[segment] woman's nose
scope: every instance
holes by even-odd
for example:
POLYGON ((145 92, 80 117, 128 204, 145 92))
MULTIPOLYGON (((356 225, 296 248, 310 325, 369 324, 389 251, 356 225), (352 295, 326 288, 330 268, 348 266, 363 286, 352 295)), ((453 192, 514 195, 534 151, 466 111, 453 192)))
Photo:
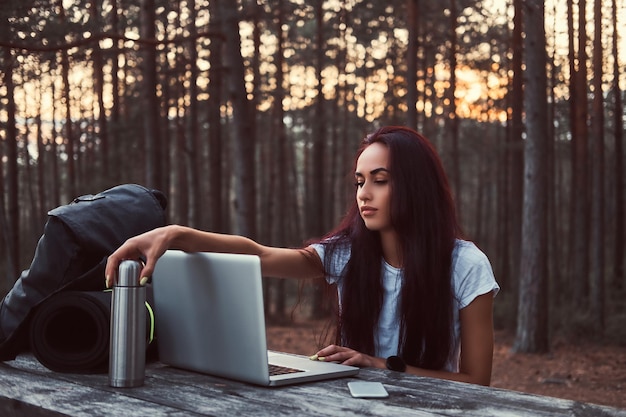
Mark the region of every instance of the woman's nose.
POLYGON ((363 184, 362 186, 358 188, 357 195, 357 199, 360 201, 367 201, 371 199, 371 194, 369 190, 369 186, 367 184, 363 184))

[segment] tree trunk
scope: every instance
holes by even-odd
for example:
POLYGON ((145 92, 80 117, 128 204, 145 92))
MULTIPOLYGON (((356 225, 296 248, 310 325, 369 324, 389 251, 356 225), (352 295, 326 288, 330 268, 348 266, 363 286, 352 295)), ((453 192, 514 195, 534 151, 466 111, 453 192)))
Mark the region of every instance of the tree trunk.
POLYGON ((615 208, 615 222, 614 229, 615 237, 613 263, 613 271, 612 287, 615 289, 621 289, 625 286, 624 277, 624 269, 625 225, 624 183, 623 140, 623 114, 622 91, 619 86, 620 72, 620 58, 618 54, 618 37, 614 34, 618 34, 618 9, 616 0, 612 0, 612 7, 613 45, 612 43, 613 69, 613 84, 612 88, 614 104, 613 115, 614 115, 615 169, 614 173, 615 183, 614 189, 616 205, 615 208))
POLYGON ((594 4, 593 79, 592 124, 592 181, 591 218, 590 297, 591 319, 598 331, 602 334, 605 325, 604 304, 604 274, 605 242, 604 211, 605 207, 604 184, 604 117, 602 85, 603 68, 602 37, 602 0, 594 0, 594 4))
POLYGON ((196 227, 203 227, 205 224, 202 207, 202 200, 201 198, 204 194, 201 170, 202 158, 202 151, 199 128, 198 89, 197 83, 198 77, 198 63, 196 17, 196 0, 188 0, 187 6, 189 10, 188 24, 184 25, 189 29, 189 62, 190 66, 189 81, 189 109, 188 150, 190 153, 190 170, 189 187, 191 192, 189 193, 190 203, 190 225, 196 227))
MULTIPOLYGON (((191 154, 192 152, 188 147, 190 142, 185 133, 185 122, 184 111, 175 104, 176 111, 175 122, 175 132, 174 134, 176 146, 176 185, 175 196, 178 220, 181 224, 190 225, 190 220, 189 215, 191 211, 189 207, 190 201, 191 178, 193 175, 192 170, 193 158, 191 154)), ((184 83, 181 78, 175 88, 174 97, 184 97, 185 93, 184 83)))
POLYGON ((417 90, 417 102, 422 103, 421 110, 417 110, 417 129, 422 132, 425 136, 430 138, 429 134, 426 130, 426 106, 427 96, 426 91, 427 81, 427 77, 429 73, 427 69, 428 61, 428 57, 426 52, 428 48, 428 43, 423 40, 420 44, 420 39, 425 40, 426 24, 426 19, 420 11, 424 4, 418 2, 417 17, 416 16, 417 22, 416 35, 418 40, 417 43, 417 67, 418 75, 417 83, 422 84, 422 88, 417 90), (421 72, 421 78, 418 77, 421 72))
MULTIPOLYGON (((346 183, 344 179, 350 162, 349 155, 348 146, 348 100, 347 93, 348 89, 347 82, 345 78, 347 61, 346 38, 346 30, 348 15, 345 4, 341 3, 339 32, 338 36, 340 40, 335 62, 338 69, 338 79, 337 94, 335 97, 335 110, 334 115, 336 118, 334 125, 338 130, 335 153, 336 165, 335 171, 339 174, 334 177, 335 181, 333 187, 334 195, 344 197, 346 183)), ((346 208, 344 198, 333 198, 333 204, 334 206, 332 219, 329 228, 333 227, 336 222, 343 214, 346 208)))
POLYGON ((155 39, 155 0, 141 0, 140 21, 140 37, 143 41, 141 48, 141 67, 143 75, 142 91, 143 105, 143 142, 145 158, 145 179, 147 187, 162 189, 162 176, 160 167, 161 155, 159 120, 159 107, 157 93, 156 49, 153 43, 155 39))
POLYGON ((237 8, 237 2, 225 1, 219 4, 223 7, 223 31, 226 41, 226 51, 224 58, 228 71, 228 81, 229 99, 233 109, 233 116, 232 145, 235 204, 234 210, 236 233, 253 238, 256 234, 256 202, 254 185, 255 159, 255 140, 250 121, 251 116, 244 77, 244 64, 241 52, 241 44, 239 30, 239 14, 237 8))
POLYGON ((457 26, 457 13, 456 0, 450 0, 449 34, 450 38, 450 85, 447 92, 449 103, 449 109, 447 122, 448 126, 448 134, 450 138, 450 161, 451 175, 457 211, 461 212, 460 208, 462 197, 461 170, 461 161, 459 153, 459 124, 456 112, 456 102, 455 98, 456 86, 456 77, 458 41, 456 32, 457 26))
POLYGON ((546 60, 544 21, 544 2, 539 0, 528 0, 523 3, 523 16, 524 28, 534 28, 526 31, 524 42, 524 50, 526 61, 525 112, 526 116, 527 136, 525 147, 524 182, 524 201, 522 223, 522 247, 520 269, 520 284, 517 329, 513 350, 517 352, 544 352, 548 351, 547 272, 546 262, 547 240, 546 154, 548 141, 547 130, 547 97, 546 60))
POLYGON ((417 45, 418 41, 417 36, 417 29, 418 23, 417 19, 418 7, 418 0, 407 0, 407 22, 408 34, 407 57, 407 91, 406 95, 407 99, 407 126, 413 129, 417 129, 417 45))
MULTIPOLYGON (((111 50, 111 83, 112 87, 111 92, 112 103, 111 110, 111 124, 113 132, 110 142, 112 151, 118 148, 116 139, 120 128, 120 108, 121 104, 120 97, 119 68, 119 50, 120 40, 114 40, 111 50)), ((118 34, 119 30, 118 0, 111 0, 111 10, 110 14, 111 18, 111 29, 114 34, 118 34)), ((116 184, 121 182, 120 169, 110 170, 108 176, 112 183, 116 184)), ((110 157, 117 154, 111 153, 110 157)))
MULTIPOLYGON (((322 72, 325 49, 324 44, 324 19, 323 0, 316 0, 315 5, 316 32, 315 45, 316 56, 315 63, 317 83, 317 94, 315 106, 315 121, 313 125, 312 160, 311 170, 306 177, 310 179, 311 191, 307 193, 308 200, 306 204, 309 222, 309 235, 317 237, 321 237, 324 233, 325 219, 330 218, 332 206, 327 203, 332 200, 326 191, 332 189, 328 176, 322 174, 328 171, 326 161, 326 150, 327 134, 324 121, 324 110, 323 81, 322 72)), ((324 317, 326 313, 324 301, 324 283, 316 282, 313 286, 312 308, 311 315, 315 317, 324 317)))
MULTIPOLYGON (((496 234, 499 244, 495 246, 494 251, 492 254, 494 273, 498 278, 498 282, 502 290, 514 294, 515 286, 511 284, 518 281, 512 279, 512 254, 510 250, 513 238, 510 233, 512 223, 510 209, 511 182, 509 181, 511 170, 509 159, 509 146, 511 135, 510 119, 504 133, 504 137, 498 143, 504 142, 506 146, 497 146, 498 163, 497 172, 497 185, 496 234)), ((507 101, 507 107, 511 108, 511 94, 508 94, 507 101)))
MULTIPOLYGON (((210 42, 210 65, 209 76, 210 82, 208 88, 209 96, 207 110, 208 114, 209 170, 208 174, 211 179, 208 192, 209 198, 210 218, 209 229, 218 232, 225 232, 229 229, 224 216, 223 203, 226 199, 224 195, 224 178, 222 166, 222 158, 223 150, 222 141, 221 112, 223 81, 223 38, 215 35, 210 42)), ((208 4, 210 15, 209 27, 217 32, 222 25, 220 12, 219 1, 210 1, 208 4)))
MULTIPOLYGON (((585 50, 586 44, 585 13, 579 11, 584 11, 586 0, 579 0, 578 45, 578 65, 571 74, 571 83, 572 117, 571 121, 572 129, 572 189, 577 193, 571 204, 573 212, 570 222, 570 230, 572 234, 571 243, 574 247, 570 253, 570 259, 573 293, 571 299, 575 300, 571 306, 572 310, 587 306, 587 300, 589 261, 589 190, 588 157, 589 153, 587 123, 587 84, 586 77, 587 59, 585 50)), ((570 36, 573 36, 573 32, 570 28, 570 36)), ((571 55, 572 62, 577 61, 571 55)))
POLYGON ((32 236, 36 238, 40 235, 40 227, 37 206, 37 202, 34 177, 32 170, 33 163, 28 144, 28 134, 22 135, 21 154, 18 158, 23 161, 24 167, 23 180, 26 184, 22 187, 25 191, 26 195, 22 197, 20 206, 25 223, 22 232, 22 236, 32 236))
POLYGON ((516 291, 518 287, 519 275, 521 237, 524 159, 524 143, 523 136, 524 128, 523 115, 524 97, 523 88, 524 78, 522 62, 523 39, 522 8, 523 0, 514 0, 515 15, 513 19, 514 25, 512 40, 512 63, 513 73, 511 97, 511 115, 507 151, 508 187, 508 212, 510 213, 508 227, 509 243, 505 243, 509 250, 506 256, 510 259, 509 265, 510 269, 505 271, 509 283, 508 287, 516 291))
MULTIPOLYGON (((287 245, 287 225, 289 221, 289 214, 288 210, 290 197, 288 192, 289 184, 290 165, 288 155, 288 148, 284 118, 283 102, 285 97, 284 64, 284 54, 285 32, 284 27, 285 13, 283 0, 278 0, 275 9, 276 16, 277 46, 275 55, 276 69, 276 88, 274 96, 274 104, 272 118, 274 127, 273 135, 276 139, 274 148, 275 152, 272 165, 275 169, 273 173, 274 199, 271 216, 273 220, 271 226, 271 241, 273 245, 282 246, 287 245)), ((275 290, 275 308, 274 312, 277 319, 284 319, 286 315, 286 294, 285 281, 280 279, 273 282, 275 290)))
MULTIPOLYGON (((256 117, 251 117, 251 129, 256 136, 264 131, 259 129, 258 122, 256 115, 261 112, 259 110, 259 105, 262 101, 264 94, 262 90, 263 82, 263 77, 261 73, 262 57, 262 42, 261 37, 264 32, 266 20, 263 6, 259 4, 258 0, 254 0, 249 2, 247 9, 253 25, 253 32, 252 36, 254 48, 254 52, 251 58, 251 70, 253 75, 252 86, 252 99, 250 104, 256 117)), ((257 200, 255 204, 260 208, 257 213, 256 219, 258 226, 257 237, 261 239, 266 238, 270 234, 262 228, 267 214, 266 210, 267 206, 267 193, 260 192, 256 194, 257 200)), ((257 190, 263 190, 268 177, 265 165, 259 161, 255 175, 257 179, 255 186, 257 190)), ((256 150, 258 158, 262 158, 263 141, 260 141, 256 150)), ((262 125, 266 124, 263 120, 262 125)))
MULTIPOLYGON (((93 43, 93 54, 94 90, 98 105, 98 120, 96 134, 100 142, 100 152, 97 153, 101 160, 101 164, 95 164, 98 169, 95 173, 99 173, 99 177, 104 183, 108 183, 107 180, 110 172, 109 165, 109 146, 108 129, 105 105, 104 104, 104 85, 103 62, 102 52, 99 42, 93 43)), ((94 25, 96 33, 102 31, 102 27, 100 15, 98 8, 99 2, 93 1, 91 4, 91 17, 95 23, 94 25)))
MULTIPOLYGON (((3 205, 6 204, 6 212, 1 213, 6 244, 7 270, 10 280, 8 284, 13 285, 14 280, 17 279, 20 262, 20 235, 19 231, 20 219, 18 181, 17 129, 16 124, 16 104, 14 100, 13 66, 15 61, 10 48, 4 46, 4 66, 3 70, 4 76, 3 82, 6 93, 6 131, 4 140, 6 147, 6 177, 2 180, 6 190, 6 201, 0 201, 3 205)), ((7 21, 2 23, 1 33, 7 31, 11 24, 7 21)))
POLYGON ((52 113, 53 117, 52 124, 52 139, 50 144, 51 166, 50 178, 51 182, 50 197, 50 207, 58 207, 60 204, 60 187, 59 156, 56 139, 58 134, 56 128, 57 124, 56 115, 56 89, 54 83, 51 84, 52 106, 52 113))
POLYGON ((314 110, 314 117, 316 122, 312 125, 311 156, 311 162, 309 175, 305 176, 309 179, 309 190, 306 194, 306 201, 308 224, 308 235, 313 236, 321 236, 324 232, 322 227, 325 210, 324 206, 326 202, 324 196, 324 182, 325 176, 320 174, 324 172, 325 164, 325 149, 326 133, 324 128, 323 115, 322 69, 324 56, 323 25, 323 17, 322 0, 315 0, 316 35, 315 40, 315 69, 317 81, 317 95, 314 110))
POLYGON ((40 224, 39 231, 45 223, 47 215, 48 204, 46 200, 46 191, 47 187, 45 182, 46 154, 46 150, 43 141, 41 109, 41 103, 43 96, 43 90, 40 85, 39 94, 38 110, 36 119, 37 129, 37 155, 38 153, 36 171, 37 195, 37 211, 34 215, 40 224))
MULTIPOLYGON (((549 241, 548 258, 549 256, 548 268, 550 280, 550 304, 555 311, 561 308, 560 290, 562 285, 567 285, 562 282, 562 267, 561 262, 563 258, 562 243, 566 237, 561 235, 561 225, 567 223, 566 210, 560 210, 567 205, 559 201, 559 192, 563 186, 557 167, 556 146, 557 142, 555 134, 555 105, 556 101, 555 86, 557 82, 557 74, 555 68, 556 44, 554 38, 550 50, 550 60, 549 64, 550 72, 549 77, 550 83, 548 89, 549 93, 548 128, 549 145, 548 150, 548 221, 549 227, 548 231, 549 241)), ((556 27, 558 5, 554 3, 552 13, 554 17, 552 25, 556 27)))
MULTIPOLYGON (((67 186, 66 191, 67 194, 66 199, 70 199, 76 197, 76 184, 77 180, 76 176, 75 147, 74 135, 71 115, 72 113, 70 88, 69 81, 69 72, 70 70, 68 54, 66 49, 60 50, 61 58, 62 75, 63 85, 63 101, 65 105, 65 152, 67 156, 67 178, 66 182, 67 186)), ((65 19, 65 13, 62 1, 57 0, 57 6, 59 10, 59 18, 62 23, 65 19)))

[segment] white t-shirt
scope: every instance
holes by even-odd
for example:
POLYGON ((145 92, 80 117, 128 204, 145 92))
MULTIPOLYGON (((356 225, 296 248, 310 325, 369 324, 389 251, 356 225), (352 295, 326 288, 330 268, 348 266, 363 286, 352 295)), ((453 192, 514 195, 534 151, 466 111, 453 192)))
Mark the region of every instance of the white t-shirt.
MULTIPOLYGON (((458 372, 459 368, 460 342, 460 328, 459 311, 470 304, 478 296, 492 292, 495 296, 499 290, 499 286, 496 281, 489 261, 486 255, 471 242, 457 239, 452 255, 452 280, 454 296, 453 307, 453 321, 454 325, 453 346, 445 370, 452 372, 458 372)), ((382 263, 383 284, 384 290, 383 303, 375 336, 375 356, 383 358, 398 354, 399 324, 399 301, 402 279, 402 270, 389 265, 383 258, 382 263)), ((350 256, 350 248, 346 246, 337 250, 334 257, 330 263, 327 279, 330 284, 337 283, 338 295, 341 301, 343 282, 343 273, 350 256)), ((314 243, 313 247, 324 263, 325 245, 314 243)))

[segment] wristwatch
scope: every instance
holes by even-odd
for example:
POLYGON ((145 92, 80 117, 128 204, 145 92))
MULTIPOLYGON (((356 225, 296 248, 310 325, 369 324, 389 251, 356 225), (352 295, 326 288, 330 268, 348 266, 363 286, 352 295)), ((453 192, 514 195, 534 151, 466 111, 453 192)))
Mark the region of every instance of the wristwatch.
POLYGON ((402 358, 394 355, 395 356, 389 356, 386 360, 386 365, 387 369, 394 371, 401 372, 405 372, 406 368, 406 364, 402 358))

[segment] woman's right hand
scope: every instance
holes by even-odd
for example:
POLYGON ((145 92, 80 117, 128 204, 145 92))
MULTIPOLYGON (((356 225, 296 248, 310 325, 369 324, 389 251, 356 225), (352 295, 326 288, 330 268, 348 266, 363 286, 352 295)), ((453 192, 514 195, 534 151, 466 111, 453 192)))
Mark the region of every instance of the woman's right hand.
POLYGON ((311 247, 299 249, 273 247, 261 245, 251 239, 241 236, 206 232, 179 225, 170 225, 147 232, 129 239, 113 253, 109 256, 105 270, 106 282, 107 287, 111 287, 117 280, 117 272, 120 262, 127 259, 136 260, 143 258, 145 264, 140 274, 140 284, 145 284, 153 272, 157 261, 168 249, 176 249, 191 252, 215 252, 257 255, 261 261, 262 273, 266 276, 285 278, 320 278, 324 276, 324 268, 317 252, 311 247))
POLYGON ((117 280, 117 272, 119 265, 122 261, 127 259, 136 260, 143 258, 145 264, 140 274, 140 284, 145 284, 153 272, 157 260, 169 248, 172 237, 172 226, 165 226, 144 233, 129 239, 115 251, 108 258, 105 270, 105 279, 106 287, 109 288, 113 286, 117 280))

